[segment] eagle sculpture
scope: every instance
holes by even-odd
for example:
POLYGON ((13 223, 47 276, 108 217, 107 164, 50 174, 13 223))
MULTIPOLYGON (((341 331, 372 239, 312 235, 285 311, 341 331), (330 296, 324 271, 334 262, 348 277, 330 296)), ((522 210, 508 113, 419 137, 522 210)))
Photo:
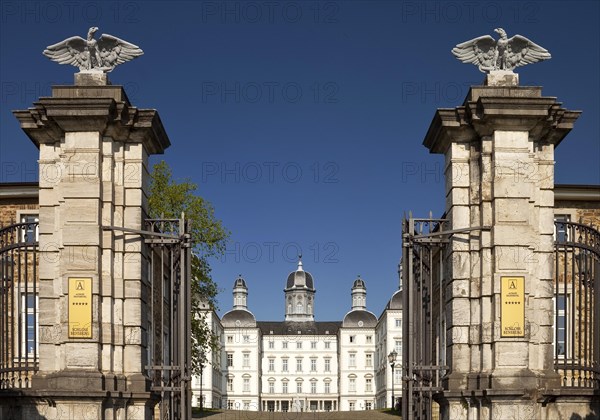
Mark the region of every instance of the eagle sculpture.
POLYGON ((476 65, 481 72, 488 73, 491 71, 500 70, 511 71, 515 68, 540 61, 550 59, 551 55, 547 50, 528 39, 520 35, 515 35, 509 39, 504 29, 497 28, 493 30, 501 36, 497 41, 491 35, 484 35, 462 43, 452 49, 452 53, 462 62, 476 65))
POLYGON ((81 72, 110 72, 118 65, 131 60, 143 54, 143 51, 137 46, 111 35, 103 34, 98 40, 94 39, 94 35, 98 28, 92 27, 88 30, 87 39, 75 36, 66 39, 56 44, 49 46, 44 50, 43 54, 52 60, 61 64, 69 64, 78 67, 81 72))

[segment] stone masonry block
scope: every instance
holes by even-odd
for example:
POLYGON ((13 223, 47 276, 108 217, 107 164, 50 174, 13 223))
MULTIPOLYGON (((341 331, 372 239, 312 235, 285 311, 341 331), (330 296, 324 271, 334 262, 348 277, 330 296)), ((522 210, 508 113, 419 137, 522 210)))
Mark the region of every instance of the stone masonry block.
POLYGON ((79 369, 83 368, 98 369, 99 350, 98 343, 80 342, 69 342, 64 344, 66 352, 66 363, 68 368, 79 369))
POLYGON ((511 271, 521 271, 526 269, 526 261, 528 253, 526 252, 528 248, 527 246, 494 246, 494 259, 498 270, 511 271))
POLYGON ((64 149, 92 149, 99 150, 102 140, 100 134, 97 132, 65 132, 65 138, 64 149))
POLYGON ((494 217, 495 221, 499 223, 507 222, 510 223, 528 223, 530 220, 531 207, 527 200, 523 199, 511 199, 497 198, 493 201, 494 217))
POLYGON ((71 222, 80 223, 97 223, 99 218, 100 204, 99 200, 95 198, 83 198, 79 199, 66 199, 61 209, 61 220, 67 223, 71 222))
POLYGON ((469 161, 452 161, 445 171, 445 187, 446 191, 453 187, 470 187, 470 182, 469 161))
POLYGON ((453 187, 448 193, 446 197, 446 208, 449 208, 455 205, 459 206, 462 205, 470 205, 470 192, 468 188, 460 187, 453 187))
POLYGON ((95 198, 99 199, 101 195, 101 184, 98 182, 87 182, 65 182, 61 183, 61 189, 64 198, 95 198))
POLYGON ((548 207, 553 208, 554 206, 554 193, 553 189, 540 189, 539 192, 539 198, 536 204, 541 207, 548 207))
POLYGON ((60 253, 59 264, 59 272, 64 273, 80 271, 95 272, 98 268, 100 256, 100 249, 98 246, 90 244, 91 245, 71 246, 65 246, 64 250, 60 253))
POLYGON ((526 149, 528 152, 530 148, 529 135, 529 131, 511 131, 495 130, 493 136, 493 147, 495 151, 499 148, 518 149, 526 149))
POLYGON ((456 229, 465 228, 470 226, 470 211, 469 206, 458 206, 456 205, 446 210, 448 213, 448 218, 451 222, 452 229, 456 229))
POLYGON ((528 351, 528 343, 524 342, 501 341, 496 343, 495 348, 495 364, 499 367, 523 367, 527 366, 529 352, 528 351))
POLYGON ((502 224, 504 225, 497 224, 492 227, 492 235, 494 239, 494 245, 515 246, 530 246, 537 243, 538 239, 528 224, 522 223, 524 224, 502 224))
POLYGON ((125 161, 123 169, 123 181, 124 179, 123 185, 128 188, 141 188, 143 184, 142 181, 142 175, 144 174, 142 162, 137 162, 125 161))
POLYGON ((124 310, 123 315, 123 324, 126 326, 140 326, 142 322, 142 303, 141 299, 128 298, 130 299, 126 299, 125 303, 123 307, 124 310))
POLYGON ((75 245, 100 246, 101 227, 96 223, 93 224, 89 223, 68 223, 63 226, 63 240, 65 245, 75 245))

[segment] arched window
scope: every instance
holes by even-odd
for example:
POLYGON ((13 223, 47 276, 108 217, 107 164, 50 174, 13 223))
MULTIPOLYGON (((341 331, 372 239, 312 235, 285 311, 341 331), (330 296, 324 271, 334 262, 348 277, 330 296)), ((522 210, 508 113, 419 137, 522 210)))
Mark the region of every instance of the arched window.
POLYGON ((312 313, 311 310, 311 306, 309 303, 307 306, 307 311, 309 314, 312 313))
POLYGON ((296 312, 298 313, 302 313, 302 303, 300 302, 298 302, 296 308, 296 312))

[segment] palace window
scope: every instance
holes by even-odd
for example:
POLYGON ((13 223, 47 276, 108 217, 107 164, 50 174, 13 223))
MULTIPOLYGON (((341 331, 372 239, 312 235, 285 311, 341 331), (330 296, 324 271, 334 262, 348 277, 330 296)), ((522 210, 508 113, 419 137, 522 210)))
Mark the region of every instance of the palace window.
POLYGON ((227 391, 232 392, 233 390, 233 378, 229 377, 227 379, 227 391))
POLYGON ((330 349, 330 343, 329 341, 325 341, 325 349, 330 349))
POLYGON ((227 343, 233 343, 233 336, 229 335, 227 337, 227 343))
POLYGON ((302 349, 302 343, 303 342, 299 341, 297 343, 297 349, 302 349))
MULTIPOLYGON (((560 243, 568 241, 568 229, 566 224, 562 223, 555 223, 555 240, 560 243)), ((564 214, 560 215, 558 214, 554 216, 555 222, 570 222, 570 215, 564 214)))
POLYGON ((35 242, 39 240, 39 229, 37 224, 34 224, 39 222, 39 214, 20 214, 20 223, 27 223, 27 225, 23 226, 21 232, 21 242, 31 243, 35 242))
POLYGON ((287 341, 283 341, 282 343, 282 347, 283 349, 287 349, 288 347, 288 343, 287 341))
POLYGON ((372 379, 370 378, 366 378, 365 381, 365 391, 368 392, 372 392, 372 379))
POLYGON ((250 366, 250 353, 248 352, 244 352, 243 355, 243 367, 245 368, 249 368, 250 366))
POLYGON ((268 388, 268 392, 272 394, 275 392, 274 381, 275 380, 269 380, 268 388))
POLYGON ((317 370, 317 359, 315 358, 311 358, 310 361, 310 368, 311 372, 313 372, 317 370))
MULTIPOLYGON (((568 334, 568 320, 567 316, 569 308, 569 294, 559 294, 555 296, 556 308, 556 325, 555 332, 556 336, 555 343, 555 355, 560 358, 567 357, 567 353, 570 353, 570 350, 568 334)), ((572 355, 568 356, 572 358, 572 355)))
POLYGON ((330 372, 331 368, 331 359, 329 358, 325 358, 324 361, 324 371, 326 372, 330 372))
POLYGON ((274 349, 274 341, 270 340, 268 343, 268 348, 270 349, 274 349))
POLYGON ((272 371, 276 370, 274 369, 275 359, 273 358, 269 358, 268 361, 268 370, 272 372, 272 371))
POLYGON ((282 370, 283 372, 287 372, 288 370, 288 360, 287 358, 283 358, 282 361, 282 370))
POLYGON ((315 341, 311 341, 311 349, 316 349, 317 347, 317 342, 315 341))
POLYGON ((349 336, 349 342, 351 343, 355 343, 356 341, 356 337, 354 335, 350 335, 352 336, 349 336))
POLYGON ((233 353, 227 353, 227 367, 233 367, 233 353))
POLYGON ((397 355, 401 357, 402 353, 402 341, 397 339, 396 341, 395 339, 395 350, 397 354, 397 355))
POLYGON ((348 367, 352 368, 356 367, 356 354, 354 353, 349 353, 349 356, 348 367))
POLYGON ((282 383, 282 392, 283 394, 287 394, 288 392, 288 381, 286 380, 285 379, 282 383))
POLYGON ((298 372, 302 372, 302 358, 297 358, 297 364, 296 371, 298 372))
POLYGON ((248 377, 244 377, 243 380, 243 392, 250 392, 250 378, 248 377))
POLYGON ((366 342, 367 344, 371 344, 372 342, 372 337, 373 336, 370 335, 366 336, 366 342))
POLYGON ((328 394, 329 392, 330 394, 330 382, 326 381, 324 384, 324 392, 328 394))
POLYGON ((314 381, 311 381, 311 394, 316 394, 317 392, 317 385, 316 380, 312 380, 314 381))
POLYGON ((349 409, 350 411, 354 411, 355 409, 355 403, 354 401, 350 401, 349 404, 349 409))
POLYGON ((302 383, 301 381, 297 381, 296 384, 297 384, 297 388, 296 392, 299 394, 303 393, 302 392, 302 383))
POLYGON ((349 386, 348 388, 349 392, 356 392, 356 378, 350 376, 348 384, 349 386))
POLYGON ((402 328, 402 319, 400 318, 396 318, 395 321, 395 327, 398 328, 402 328))
POLYGON ((372 364, 373 358, 371 353, 367 353, 365 356, 365 366, 368 367, 372 367, 373 363, 372 364))
POLYGON ((36 315, 38 307, 38 298, 37 294, 29 293, 27 294, 22 294, 22 331, 25 333, 22 337, 22 356, 32 357, 34 354, 38 354, 38 346, 39 338, 37 341, 35 337, 39 337, 39 321, 36 315))
POLYGON ((250 338, 249 335, 243 335, 243 341, 244 343, 248 343, 250 342, 250 338))
POLYGON ((394 383, 397 384, 401 384, 402 382, 402 369, 395 369, 394 372, 394 383))

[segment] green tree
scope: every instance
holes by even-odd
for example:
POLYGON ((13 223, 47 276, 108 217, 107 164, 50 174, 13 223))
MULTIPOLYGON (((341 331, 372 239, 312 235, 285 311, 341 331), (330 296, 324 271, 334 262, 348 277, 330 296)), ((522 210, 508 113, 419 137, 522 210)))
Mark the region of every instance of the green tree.
POLYGON ((206 321, 206 306, 213 310, 217 309, 216 297, 218 292, 218 287, 211 277, 210 258, 222 255, 229 233, 222 225, 221 221, 215 218, 212 204, 196 194, 197 185, 186 179, 179 183, 173 180, 171 169, 166 162, 162 161, 154 165, 151 175, 148 203, 150 218, 156 218, 179 219, 183 212, 186 219, 190 221, 190 231, 193 243, 191 267, 192 288, 192 329, 191 333, 192 349, 192 374, 201 376, 203 367, 208 363, 205 357, 208 350, 218 350, 218 339, 211 331, 206 321))

